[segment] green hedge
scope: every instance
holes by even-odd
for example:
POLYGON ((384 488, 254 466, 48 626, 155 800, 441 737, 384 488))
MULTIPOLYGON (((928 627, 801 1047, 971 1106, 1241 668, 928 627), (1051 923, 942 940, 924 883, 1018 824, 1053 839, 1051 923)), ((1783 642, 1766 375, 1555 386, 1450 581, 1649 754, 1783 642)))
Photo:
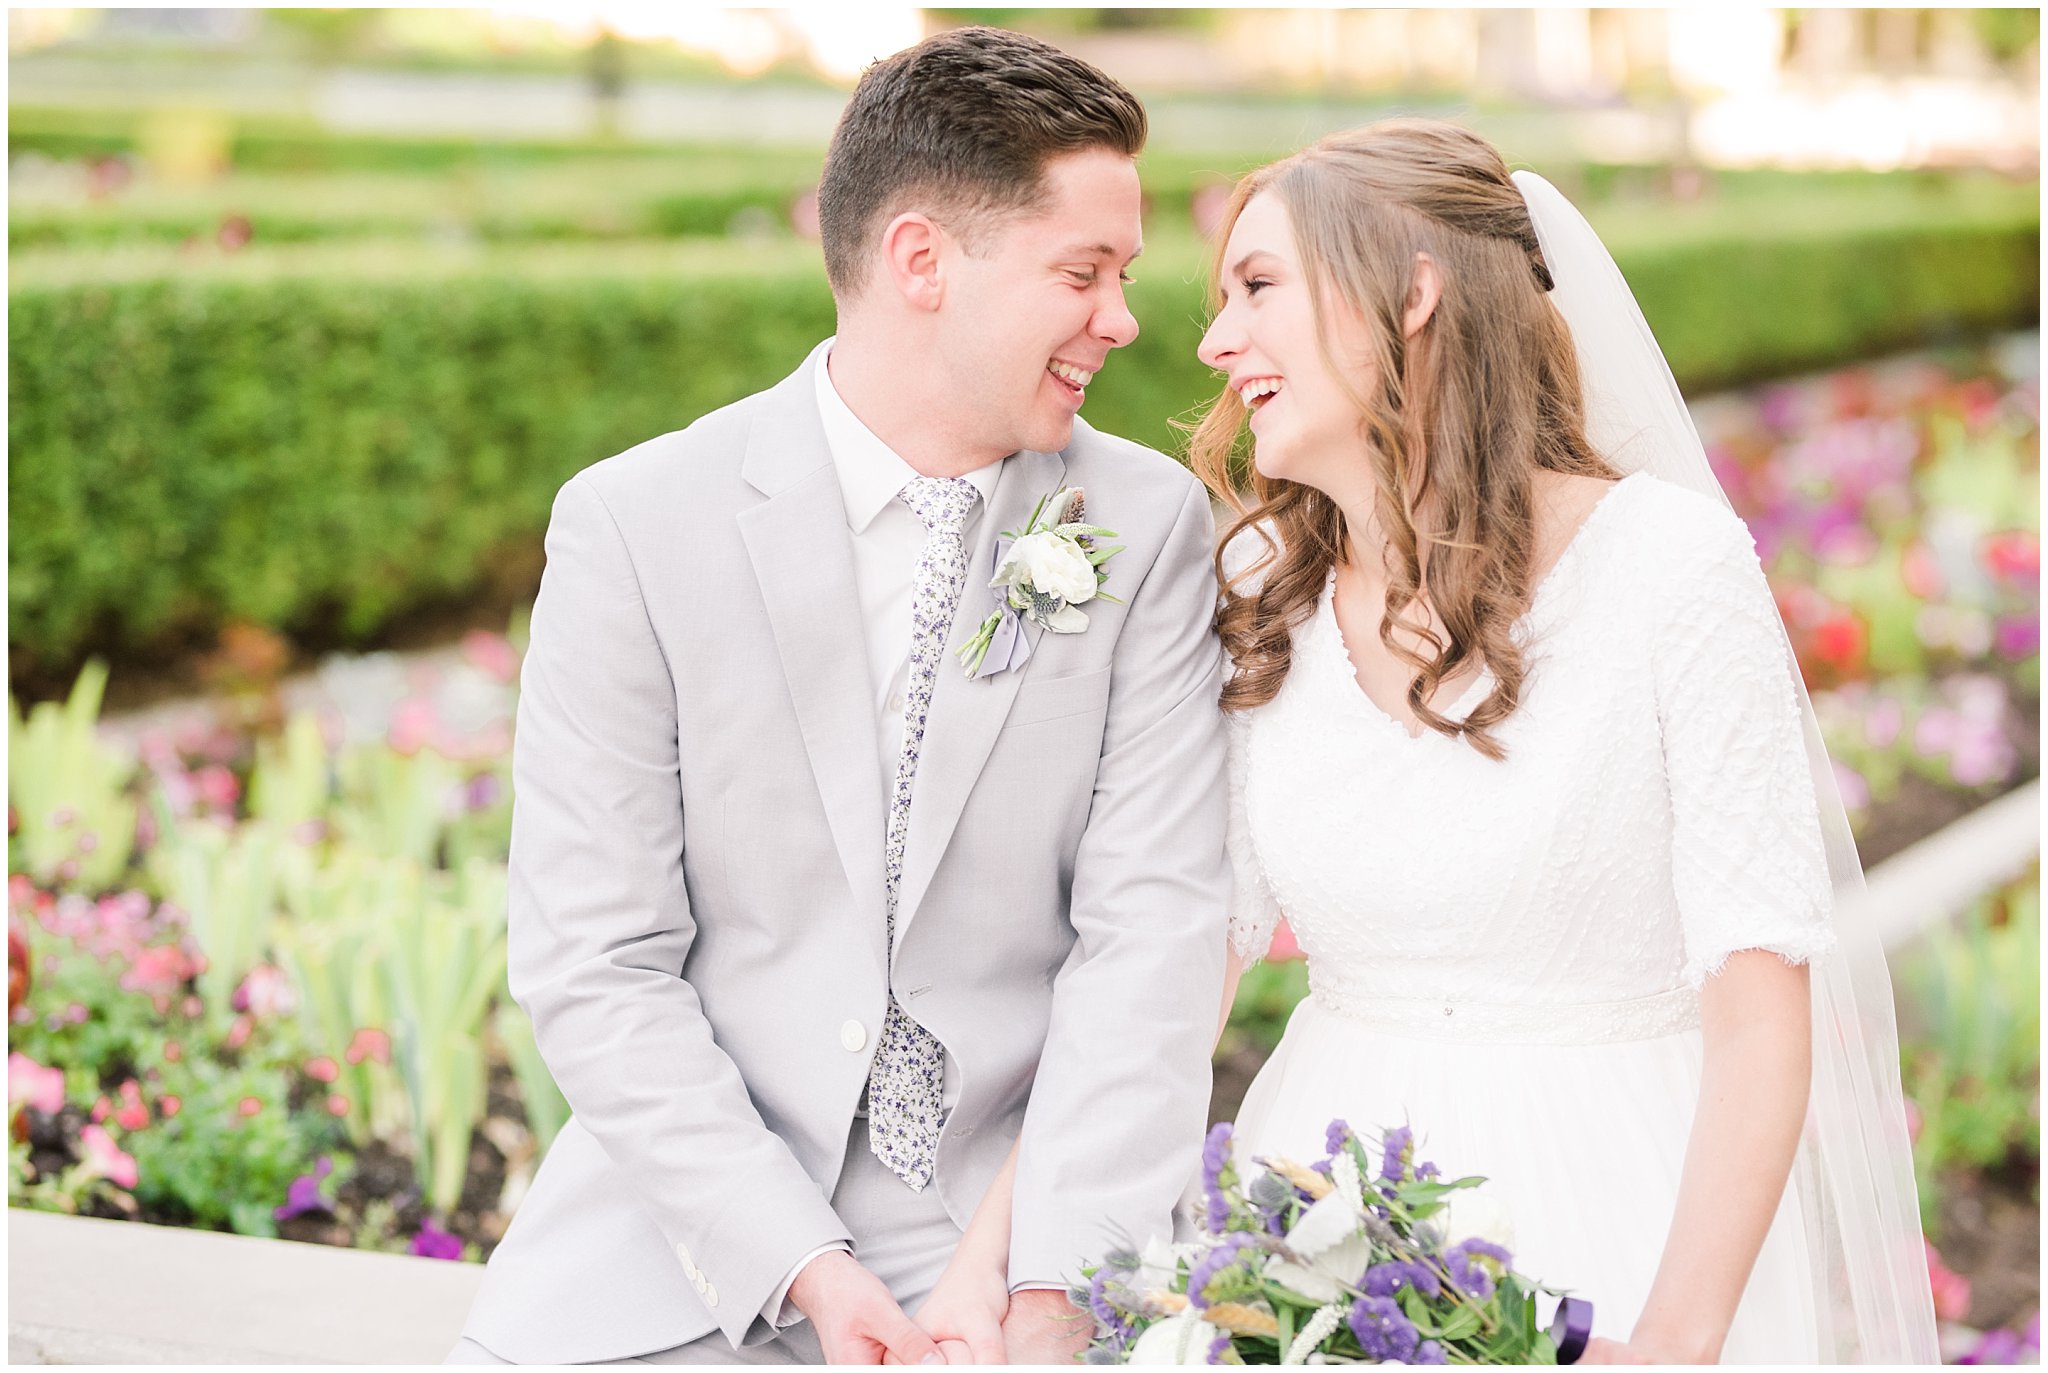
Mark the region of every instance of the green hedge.
MULTIPOLYGON (((10 637, 15 679, 66 673, 88 651, 143 655, 212 631, 230 617, 365 640, 403 611, 477 590, 496 577, 531 577, 552 493, 576 469, 779 379, 834 322, 820 271, 802 244, 758 252, 719 244, 693 252, 653 248, 485 254, 460 267, 417 252, 380 261, 319 251, 244 254, 216 267, 188 266, 168 252, 113 268, 86 258, 18 259, 10 297, 10 637)), ((1682 383, 1691 390, 1860 358, 1947 335, 2023 325, 2038 318, 2038 213, 1840 228, 1616 249, 1682 383)), ((1147 255, 1132 299, 1144 332, 1112 359, 1087 407, 1092 423, 1171 450, 1171 423, 1215 393, 1214 377, 1193 356, 1204 314, 1197 251, 1184 240, 1147 255)))

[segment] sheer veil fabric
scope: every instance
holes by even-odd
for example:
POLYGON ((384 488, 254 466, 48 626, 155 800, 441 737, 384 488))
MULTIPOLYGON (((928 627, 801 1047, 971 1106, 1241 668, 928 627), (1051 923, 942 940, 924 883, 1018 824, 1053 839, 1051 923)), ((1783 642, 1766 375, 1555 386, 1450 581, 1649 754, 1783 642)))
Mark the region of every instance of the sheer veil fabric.
MULTIPOLYGON (((1812 966, 1813 1072, 1809 1112, 1792 1176, 1802 1198, 1816 1309, 1822 1312, 1821 1358, 1837 1362, 1939 1363, 1931 1298, 1902 1093, 1892 988, 1875 920, 1864 901, 1864 875, 1832 768, 1804 687, 1799 685, 1805 741, 1835 896, 1836 949, 1812 966)), ((1512 175, 1523 195, 1555 286, 1550 296, 1571 331, 1581 367, 1589 440, 1623 472, 1642 470, 1726 502, 1671 371, 1624 278, 1590 224, 1552 184, 1530 171, 1512 175)))

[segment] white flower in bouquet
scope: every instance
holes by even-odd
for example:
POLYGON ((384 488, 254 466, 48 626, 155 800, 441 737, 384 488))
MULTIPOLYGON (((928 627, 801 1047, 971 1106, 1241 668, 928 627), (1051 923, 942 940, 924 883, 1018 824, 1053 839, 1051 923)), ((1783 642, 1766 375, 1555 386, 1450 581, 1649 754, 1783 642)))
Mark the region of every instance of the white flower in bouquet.
POLYGON ((1467 1189, 1451 1193, 1445 1200, 1445 1209, 1435 1220, 1445 1237, 1445 1248, 1453 1247, 1468 1239, 1479 1239, 1511 1251, 1516 1248, 1515 1235, 1511 1212, 1500 1200, 1481 1191, 1467 1189))
POLYGON ((1129 1351, 1127 1362, 1133 1364, 1202 1365, 1208 1363, 1209 1348, 1226 1332, 1190 1312, 1182 1312, 1156 1321, 1143 1332, 1129 1351))

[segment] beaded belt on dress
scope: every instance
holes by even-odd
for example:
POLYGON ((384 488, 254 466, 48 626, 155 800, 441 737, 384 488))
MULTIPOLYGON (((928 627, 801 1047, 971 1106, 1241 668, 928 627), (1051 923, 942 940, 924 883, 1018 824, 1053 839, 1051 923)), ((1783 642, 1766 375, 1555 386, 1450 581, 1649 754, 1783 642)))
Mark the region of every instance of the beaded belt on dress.
POLYGON ((1462 1003, 1369 995, 1317 988, 1309 994, 1320 1007, 1373 1028, 1430 1039, 1544 1045, 1578 1045, 1646 1040, 1699 1027, 1698 995, 1693 989, 1682 987, 1656 995, 1625 1001, 1593 1003, 1462 1003))

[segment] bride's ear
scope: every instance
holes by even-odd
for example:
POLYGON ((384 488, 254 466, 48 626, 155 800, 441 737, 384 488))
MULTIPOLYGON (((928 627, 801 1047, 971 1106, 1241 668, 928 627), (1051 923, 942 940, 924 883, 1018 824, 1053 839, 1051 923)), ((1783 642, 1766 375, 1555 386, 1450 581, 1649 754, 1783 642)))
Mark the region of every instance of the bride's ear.
POLYGON ((1441 296, 1442 282, 1437 266, 1428 253, 1418 252, 1415 261, 1415 268, 1408 297, 1405 303, 1402 328, 1404 338, 1413 338, 1431 317, 1441 296))

